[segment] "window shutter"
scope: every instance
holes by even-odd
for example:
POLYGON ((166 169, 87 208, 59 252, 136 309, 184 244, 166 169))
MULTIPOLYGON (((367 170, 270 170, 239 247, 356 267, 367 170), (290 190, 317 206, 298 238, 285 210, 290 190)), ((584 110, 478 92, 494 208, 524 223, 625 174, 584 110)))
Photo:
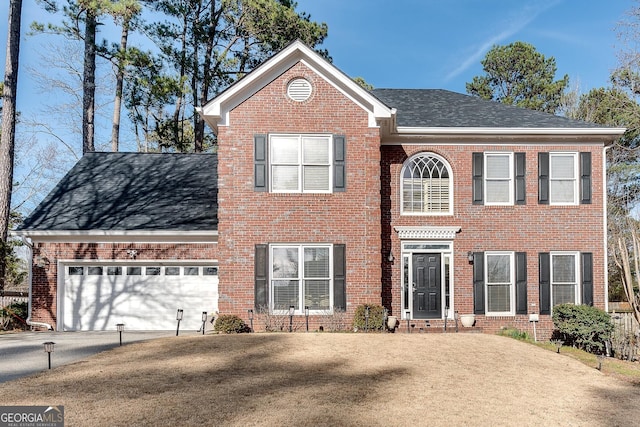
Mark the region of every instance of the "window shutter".
POLYGON ((581 197, 580 204, 591 204, 591 190, 592 186, 591 173, 591 152, 580 152, 580 191, 581 197))
POLYGON ((267 191, 267 139, 266 135, 254 135, 254 191, 267 191))
POLYGON ((539 152, 538 155, 538 164, 539 186, 538 190, 539 194, 539 204, 549 204, 549 152, 539 152))
POLYGON ((334 310, 346 310, 346 244, 334 244, 333 249, 333 260, 334 270, 333 274, 334 300, 334 310))
POLYGON ((551 300, 550 295, 551 288, 550 279, 550 253, 539 253, 539 280, 540 314, 550 314, 551 310, 550 304, 551 300))
POLYGON ((483 165, 484 157, 483 153, 474 152, 476 153, 472 153, 472 203, 478 205, 483 205, 483 165))
POLYGON ((334 143, 334 192, 344 192, 346 189, 346 140, 344 135, 334 135, 333 139, 334 143))
POLYGON ((254 273, 255 275, 254 290, 255 308, 259 310, 268 308, 269 304, 268 263, 268 245, 264 244, 257 244, 255 247, 255 258, 254 273))
POLYGON ((582 283, 582 304, 593 306, 593 258, 592 253, 581 253, 582 283))
POLYGON ((526 183, 525 179, 526 167, 526 153, 515 153, 515 157, 514 161, 515 165, 515 196, 514 200, 516 205, 526 205, 526 183))
POLYGON ((516 252, 515 257, 516 281, 515 285, 516 285, 515 291, 516 297, 516 314, 527 314, 528 311, 527 306, 527 277, 526 252, 516 252))
POLYGON ((484 293, 485 289, 484 284, 484 252, 475 252, 473 255, 473 278, 474 300, 474 314, 485 314, 485 298, 484 293))

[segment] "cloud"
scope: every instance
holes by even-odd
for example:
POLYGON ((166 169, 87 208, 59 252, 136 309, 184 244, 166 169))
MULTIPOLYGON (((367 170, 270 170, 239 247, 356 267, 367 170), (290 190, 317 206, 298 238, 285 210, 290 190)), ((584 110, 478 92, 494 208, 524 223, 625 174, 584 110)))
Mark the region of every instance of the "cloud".
POLYGON ((479 63, 481 59, 491 47, 507 39, 529 25, 533 21, 541 14, 554 7, 563 0, 553 0, 551 1, 537 1, 527 4, 521 9, 516 12, 515 16, 511 17, 508 21, 507 27, 497 34, 494 35, 484 42, 479 47, 475 47, 473 53, 469 56, 458 66, 445 76, 445 81, 449 81, 461 74, 471 66, 479 63))

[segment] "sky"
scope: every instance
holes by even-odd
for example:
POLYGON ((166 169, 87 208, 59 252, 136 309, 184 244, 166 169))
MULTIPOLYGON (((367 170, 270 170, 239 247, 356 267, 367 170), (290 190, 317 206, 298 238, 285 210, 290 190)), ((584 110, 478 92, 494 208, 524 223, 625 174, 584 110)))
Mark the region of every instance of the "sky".
MULTIPOLYGON (((351 77, 361 77, 376 88, 440 88, 465 93, 465 84, 483 73, 480 62, 492 46, 521 41, 532 44, 543 55, 556 58, 558 79, 567 74, 570 79, 570 87, 584 93, 594 88, 608 85, 610 72, 616 67, 622 45, 617 36, 616 27, 631 8, 640 5, 636 0, 344 0, 297 0, 297 11, 311 14, 311 20, 328 24, 329 34, 322 47, 328 50, 334 65, 351 77)), ((25 123, 18 123, 17 134, 21 141, 16 160, 18 179, 24 178, 20 174, 33 176, 39 166, 33 159, 41 157, 44 151, 56 146, 63 153, 67 145, 75 147, 75 157, 79 157, 81 150, 80 136, 61 129, 60 118, 48 122, 54 136, 27 128, 27 120, 47 121, 47 105, 60 104, 59 94, 52 90, 38 87, 30 67, 45 73, 51 72, 42 61, 56 36, 26 36, 31 21, 50 22, 52 18, 33 0, 23 0, 23 11, 17 107, 25 123)), ((0 0, 0 44, 6 47, 8 6, 9 0, 0 0)), ((124 141, 124 150, 135 150, 135 144, 124 141)), ((6 48, 0 50, 0 62, 5 63, 6 48)), ((60 164, 62 174, 74 163, 60 164)), ((109 132, 110 118, 106 117, 104 131, 109 132)), ((104 110, 110 115, 111 107, 104 110)), ((23 194, 18 201, 28 196, 23 194)))

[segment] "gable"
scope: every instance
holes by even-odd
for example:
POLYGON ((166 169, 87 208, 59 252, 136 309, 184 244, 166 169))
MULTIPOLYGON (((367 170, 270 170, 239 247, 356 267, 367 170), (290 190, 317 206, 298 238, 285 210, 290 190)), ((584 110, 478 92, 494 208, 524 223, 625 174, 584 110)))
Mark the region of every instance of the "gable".
POLYGON ((335 88, 369 114, 369 126, 374 127, 378 126, 380 120, 392 118, 392 110, 368 91, 357 84, 353 80, 300 41, 294 42, 257 68, 224 91, 197 111, 210 126, 217 132, 218 126, 229 126, 229 113, 236 107, 256 93, 296 64, 301 63, 335 88))
POLYGON ((18 231, 80 231, 101 230, 106 231, 129 230, 141 230, 208 231, 217 229, 217 156, 213 154, 122 153, 86 153, 26 219, 18 231))

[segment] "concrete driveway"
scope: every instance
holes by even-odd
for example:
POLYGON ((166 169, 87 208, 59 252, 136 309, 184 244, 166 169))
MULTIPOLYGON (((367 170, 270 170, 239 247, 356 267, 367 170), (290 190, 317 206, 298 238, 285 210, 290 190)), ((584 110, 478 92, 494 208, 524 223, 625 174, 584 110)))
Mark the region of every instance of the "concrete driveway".
MULTIPOLYGON (((119 346, 119 332, 103 331, 101 332, 24 332, 4 334, 0 335, 0 383, 36 373, 48 369, 48 357, 44 349, 44 343, 50 341, 55 343, 54 350, 51 354, 51 362, 52 368, 82 360, 100 352, 119 346)), ((123 345, 134 342, 175 335, 175 331, 125 331, 122 335, 123 345)), ((191 331, 186 331, 182 334, 194 333, 191 331)))

